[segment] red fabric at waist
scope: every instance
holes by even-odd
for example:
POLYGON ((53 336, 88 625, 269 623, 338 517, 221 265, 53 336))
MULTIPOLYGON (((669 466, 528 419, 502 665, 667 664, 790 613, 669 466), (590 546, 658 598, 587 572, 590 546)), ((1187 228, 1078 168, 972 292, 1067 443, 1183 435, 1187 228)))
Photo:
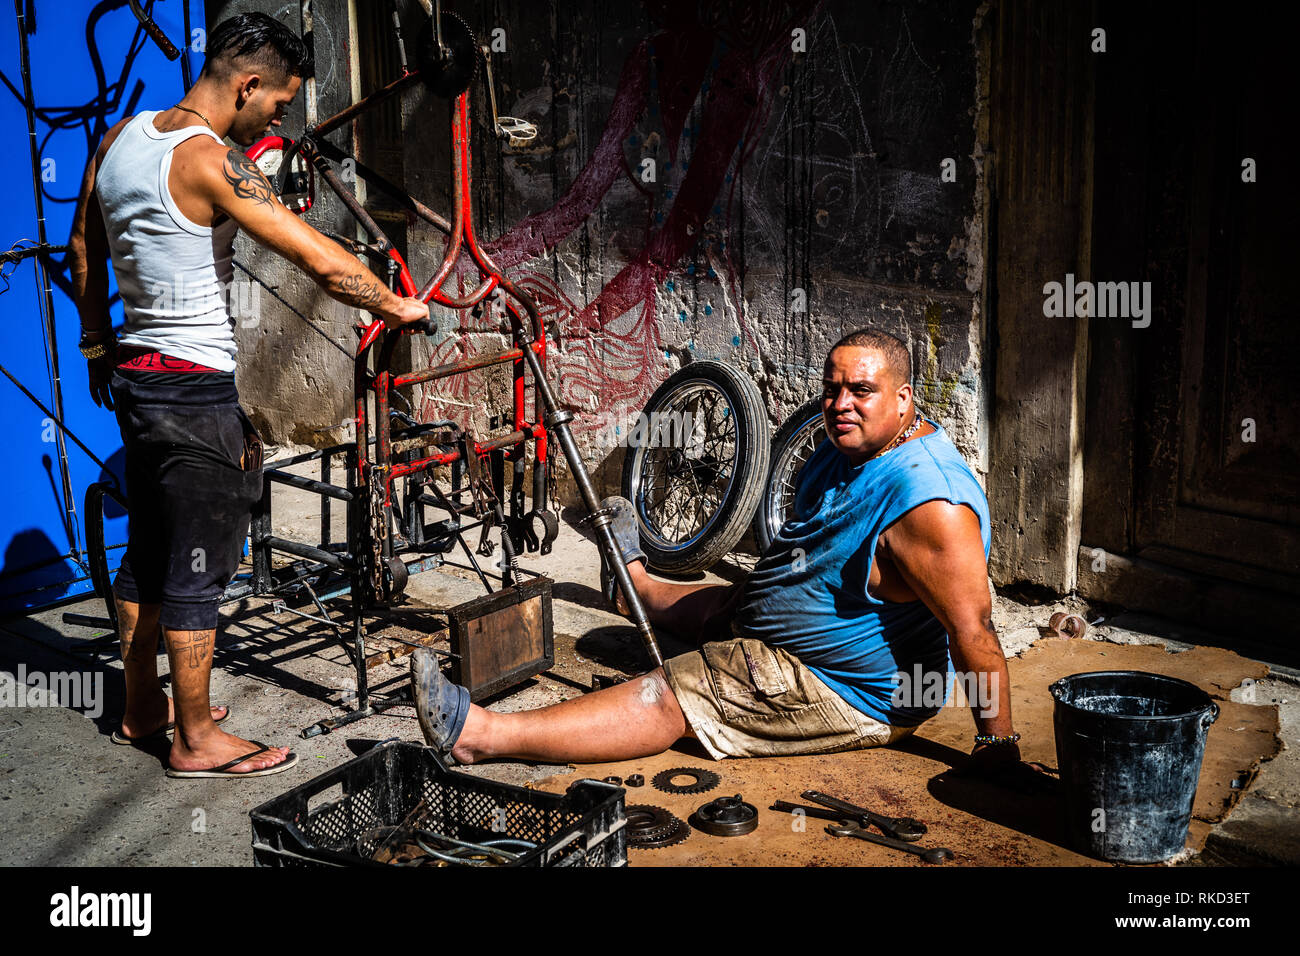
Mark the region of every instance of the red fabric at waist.
POLYGON ((180 373, 212 373, 218 370, 158 352, 136 346, 120 346, 117 352, 117 367, 141 371, 180 373))

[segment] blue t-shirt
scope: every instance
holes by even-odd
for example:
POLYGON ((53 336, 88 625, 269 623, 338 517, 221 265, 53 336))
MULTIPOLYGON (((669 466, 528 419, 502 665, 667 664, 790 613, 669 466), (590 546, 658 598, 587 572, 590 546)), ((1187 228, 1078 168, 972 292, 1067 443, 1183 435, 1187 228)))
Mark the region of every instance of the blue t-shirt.
POLYGON ((894 689, 919 674, 947 689, 951 669, 947 633, 921 600, 905 603, 882 601, 868 594, 867 584, 878 535, 908 511, 928 501, 941 500, 968 505, 978 515, 986 560, 990 549, 990 523, 986 497, 965 461, 938 424, 930 422, 937 430, 856 467, 827 439, 821 443, 800 472, 792 513, 750 575, 732 627, 736 637, 759 639, 793 654, 836 693, 862 713, 893 726, 914 726, 935 715, 944 700, 910 698, 910 702, 935 706, 910 706, 894 689))

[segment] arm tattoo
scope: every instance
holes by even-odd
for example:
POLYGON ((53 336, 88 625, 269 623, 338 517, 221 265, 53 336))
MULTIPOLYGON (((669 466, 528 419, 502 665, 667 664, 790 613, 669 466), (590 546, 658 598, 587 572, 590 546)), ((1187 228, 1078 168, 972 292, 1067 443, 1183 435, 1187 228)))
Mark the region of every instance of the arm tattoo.
POLYGON ((238 150, 230 149, 223 165, 223 176, 233 189, 237 199, 252 199, 258 205, 273 203, 273 195, 270 185, 252 159, 238 150))
POLYGON ((358 273, 342 279, 339 284, 339 290, 349 303, 358 308, 374 311, 384 299, 383 292, 378 283, 366 279, 363 273, 358 273))

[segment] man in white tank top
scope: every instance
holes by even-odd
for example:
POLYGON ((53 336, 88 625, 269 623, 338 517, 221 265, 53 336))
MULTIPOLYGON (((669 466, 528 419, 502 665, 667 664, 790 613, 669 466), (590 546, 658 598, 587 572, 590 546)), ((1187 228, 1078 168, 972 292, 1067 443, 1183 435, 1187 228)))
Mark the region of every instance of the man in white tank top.
POLYGON ((209 686, 219 598, 239 560, 252 502, 261 495, 260 440, 240 408, 234 386, 235 345, 228 298, 233 238, 237 228, 289 259, 339 302, 376 313, 390 329, 409 327, 428 319, 426 303, 394 294, 353 255, 312 228, 281 204, 252 160, 222 139, 247 147, 276 125, 299 88, 308 53, 298 36, 265 14, 245 14, 222 22, 208 37, 207 60, 194 86, 175 107, 126 118, 109 130, 88 165, 70 239, 73 288, 81 319, 92 398, 117 412, 126 452, 131 538, 115 585, 126 686, 126 709, 114 742, 128 743, 174 731, 169 776, 253 776, 286 770, 298 759, 285 747, 269 747, 225 732, 217 726, 228 709, 210 706, 209 686), (126 315, 120 350, 110 329, 107 265, 111 257, 126 315), (160 627, 169 653, 175 702, 162 691, 155 665, 160 627))

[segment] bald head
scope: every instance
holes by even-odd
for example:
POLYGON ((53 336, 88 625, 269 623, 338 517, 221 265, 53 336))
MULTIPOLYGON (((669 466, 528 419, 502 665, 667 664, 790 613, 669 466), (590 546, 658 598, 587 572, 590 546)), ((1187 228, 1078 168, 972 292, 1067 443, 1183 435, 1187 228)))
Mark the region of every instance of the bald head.
POLYGON ((912 375, 911 358, 905 343, 896 337, 887 333, 869 329, 860 329, 849 333, 832 346, 827 358, 839 348, 847 347, 871 349, 880 353, 885 363, 895 380, 893 384, 899 386, 910 383, 912 375))

